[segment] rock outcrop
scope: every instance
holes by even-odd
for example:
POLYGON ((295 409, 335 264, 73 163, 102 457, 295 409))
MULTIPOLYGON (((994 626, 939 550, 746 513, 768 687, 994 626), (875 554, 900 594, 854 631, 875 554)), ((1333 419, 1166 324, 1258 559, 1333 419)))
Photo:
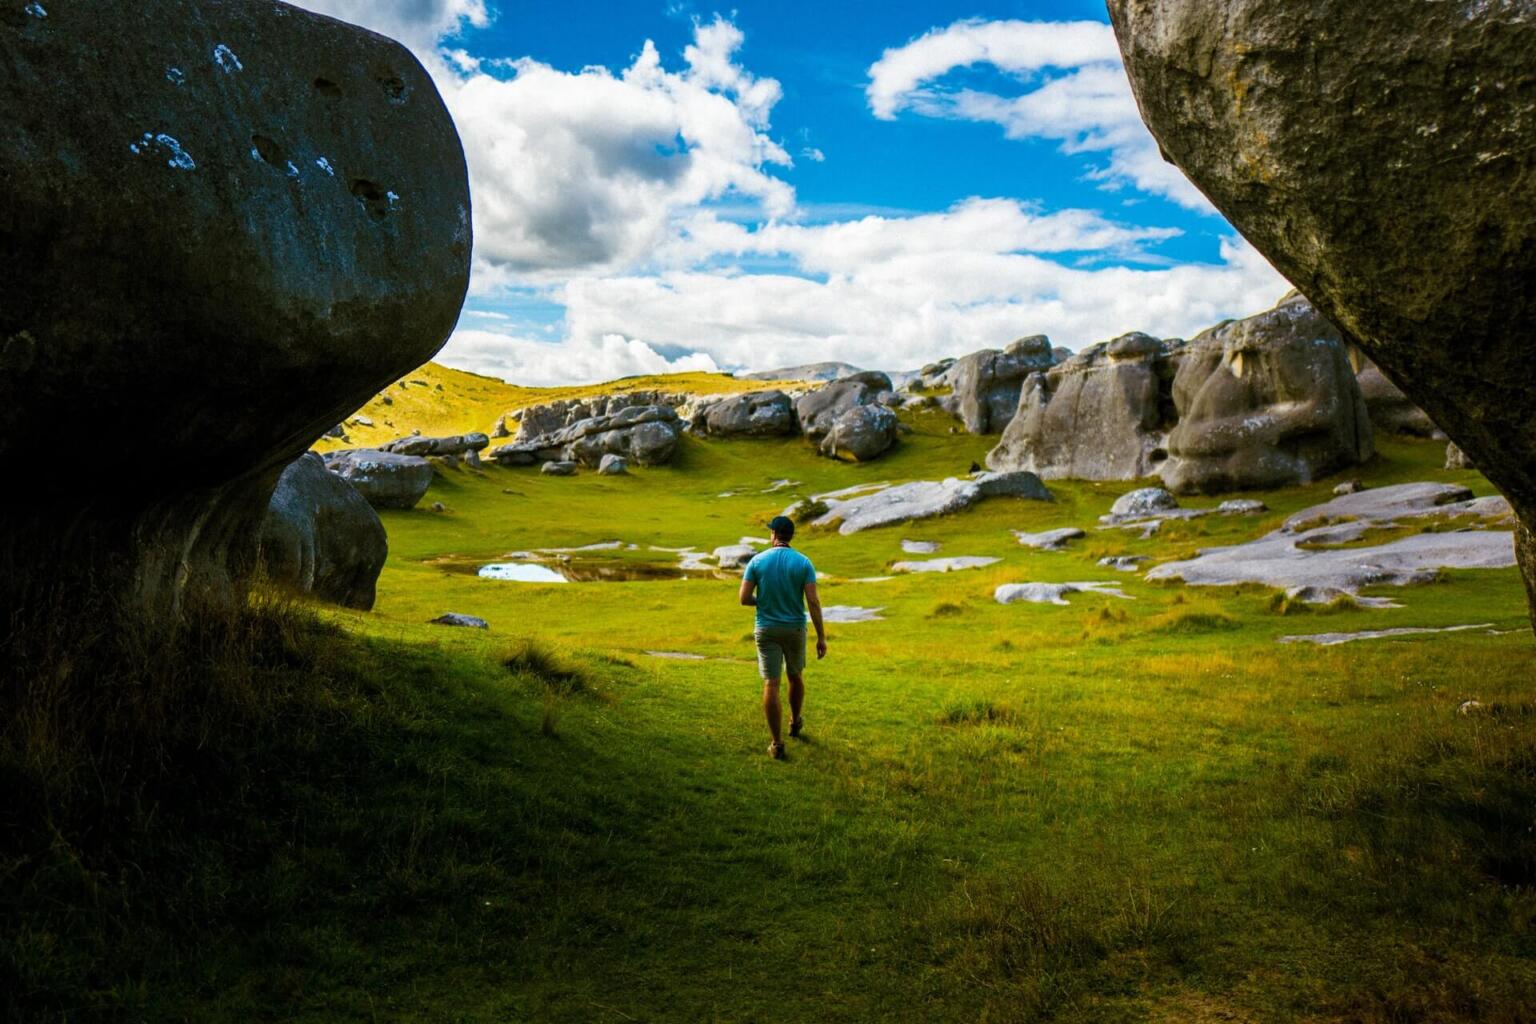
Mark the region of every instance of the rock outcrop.
POLYGON ((1536 404, 1536 290, 1536 60, 1536 22, 1528 2, 1444 3, 1291 3, 1286 0, 1109 0, 1111 16, 1139 106, 1167 158, 1181 167, 1229 220, 1394 380, 1509 498, 1521 519, 1516 546, 1536 610, 1536 404))
POLYGON ((260 560, 266 574, 273 581, 333 603, 366 611, 374 606, 377 580, 388 553, 387 535, 375 511, 349 483, 327 470, 322 458, 308 451, 281 473, 260 529, 260 560))
POLYGON ((1397 434, 1416 437, 1433 437, 1440 431, 1427 414, 1414 403, 1368 359, 1360 357, 1364 361, 1357 375, 1357 381, 1366 405, 1373 430, 1378 434, 1397 434))
POLYGON ((1168 459, 1158 471, 1168 488, 1181 493, 1210 493, 1302 484, 1368 459, 1375 452, 1370 420, 1343 340, 1335 327, 1294 291, 1270 311, 1205 330, 1184 349, 1172 390, 1179 421, 1167 438, 1168 459))
POLYGON ((1449 470, 1472 470, 1477 468, 1455 442, 1448 442, 1446 451, 1444 467, 1449 470))
POLYGON ((961 419, 968 432, 975 434, 1000 434, 1013 418, 1019 406, 1019 397, 1025 380, 1030 374, 1049 370, 1056 361, 1049 339, 1041 334, 1016 340, 1001 351, 989 349, 972 353, 958 359, 943 374, 954 390, 945 406, 961 419))
POLYGON ((368 504, 377 509, 409 509, 414 507, 425 494, 435 476, 432 464, 424 457, 403 455, 371 449, 354 449, 327 453, 323 458, 325 468, 347 482, 368 504))
MULTIPOLYGON (((894 486, 856 487, 845 491, 816 495, 810 501, 819 510, 811 520, 812 526, 838 525, 840 534, 849 534, 871 528, 959 512, 986 498, 1012 497, 1051 502, 1055 498, 1034 473, 1020 471, 1004 473, 981 473, 967 479, 948 478, 942 481, 916 481, 894 486)), ((797 507, 792 506, 783 513, 794 517, 797 507)))
POLYGON ((998 444, 987 456, 987 466, 995 470, 1029 470, 1046 479, 1122 480, 1150 476, 1166 456, 1165 439, 1174 419, 1171 387, 1181 345, 1134 332, 1085 349, 1046 372, 1033 374, 1025 380, 1016 412, 998 444))
POLYGON ((513 446, 526 445, 591 420, 603 420, 630 409, 665 406, 675 410, 685 405, 691 396, 681 393, 664 392, 656 390, 641 390, 632 392, 557 401, 514 410, 499 421, 505 430, 508 419, 513 420, 519 425, 513 435, 513 446))
POLYGON ((527 433, 528 417, 513 443, 493 449, 489 455, 499 463, 508 466, 529 465, 549 461, 579 463, 590 468, 597 468, 606 454, 618 455, 639 466, 654 466, 668 463, 675 453, 683 425, 678 413, 671 405, 620 406, 617 411, 578 420, 546 434, 527 433))
POLYGON ((442 437, 411 436, 394 440, 379 446, 378 450, 401 455, 424 457, 444 457, 463 456, 472 452, 477 453, 489 446, 490 438, 485 433, 475 433, 442 437))
POLYGON ((146 621, 164 621, 191 604, 234 602, 256 563, 259 529, 279 474, 316 439, 401 374, 431 358, 453 327, 466 289, 471 246, 468 180, 458 136, 431 79, 405 48, 381 36, 279 3, 207 3, 196 0, 101 0, 91 4, 15 4, 0 17, 0 116, 8 137, 0 161, 0 465, 8 478, 28 480, 26 500, 6 503, 0 543, 0 615, 94 585, 112 590, 115 605, 146 621), (153 439, 154 457, 97 461, 89 473, 59 473, 53 459, 60 424, 109 423, 119 435, 153 439))
POLYGON ((864 372, 858 367, 843 362, 820 362, 738 375, 743 379, 777 381, 828 382, 848 376, 864 372))
POLYGON ((836 457, 840 451, 853 452, 855 448, 864 453, 855 457, 865 459, 877 457, 896 440, 896 418, 889 410, 854 412, 863 407, 875 406, 881 397, 893 393, 889 376, 877 371, 866 371, 842 378, 800 397, 795 404, 796 416, 806 437, 816 444, 823 454, 836 457))
POLYGON ((782 391, 769 390, 740 394, 698 404, 691 419, 691 428, 696 434, 714 437, 768 437, 792 435, 798 431, 798 425, 792 400, 782 391))

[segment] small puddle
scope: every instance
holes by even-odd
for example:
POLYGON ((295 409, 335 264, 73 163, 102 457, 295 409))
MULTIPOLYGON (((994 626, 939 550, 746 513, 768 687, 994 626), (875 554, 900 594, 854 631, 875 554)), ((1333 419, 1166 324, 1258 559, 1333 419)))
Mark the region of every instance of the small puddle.
POLYGON ((449 555, 428 560, 427 564, 451 575, 471 575, 484 579, 518 583, 545 584, 580 582, 614 582, 717 579, 715 566, 708 564, 636 560, 614 557, 571 557, 567 555, 557 555, 547 560, 520 552, 502 561, 487 563, 480 559, 457 555, 449 555))
POLYGON ((546 566, 533 563, 496 563, 482 566, 476 574, 482 578, 529 583, 568 583, 571 579, 546 566))

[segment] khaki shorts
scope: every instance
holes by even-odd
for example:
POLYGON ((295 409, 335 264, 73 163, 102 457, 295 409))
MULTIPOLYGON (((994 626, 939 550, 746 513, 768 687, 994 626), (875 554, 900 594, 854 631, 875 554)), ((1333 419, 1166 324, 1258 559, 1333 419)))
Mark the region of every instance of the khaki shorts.
POLYGON ((806 642, 807 632, 805 627, 779 626, 763 626, 755 629, 754 634, 757 649, 760 674, 764 679, 776 681, 780 678, 781 670, 787 670, 788 674, 798 676, 803 672, 806 659, 806 642))

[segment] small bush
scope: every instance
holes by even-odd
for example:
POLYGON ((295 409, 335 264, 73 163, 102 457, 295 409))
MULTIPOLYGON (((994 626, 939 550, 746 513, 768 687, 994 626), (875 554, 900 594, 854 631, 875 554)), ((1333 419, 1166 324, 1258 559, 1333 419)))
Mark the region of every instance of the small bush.
POLYGON ((1234 616, 1218 610, 1186 607, 1153 616, 1147 622, 1148 632, 1170 634, 1195 634, 1240 629, 1240 623, 1234 616))
POLYGON ((807 498, 795 504, 789 511, 788 516, 798 525, 816 519, 824 515, 830 510, 826 502, 807 498))
POLYGON ((940 602, 930 612, 927 618, 950 618, 962 615, 965 610, 962 605, 952 602, 940 602))
POLYGON ((531 640, 524 640, 512 649, 502 660, 503 666, 511 673, 536 679, 541 682, 552 692, 563 696, 589 691, 589 681, 585 672, 569 664, 541 644, 531 640))

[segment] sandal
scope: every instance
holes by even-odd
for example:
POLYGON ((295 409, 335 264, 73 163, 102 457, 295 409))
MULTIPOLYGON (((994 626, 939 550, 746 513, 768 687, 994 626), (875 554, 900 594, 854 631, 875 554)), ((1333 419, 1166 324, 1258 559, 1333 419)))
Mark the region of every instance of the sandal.
POLYGON ((789 733, 790 737, 795 738, 799 738, 803 730, 804 725, 804 721, 803 717, 795 719, 791 722, 789 733))
POLYGON ((779 760, 783 760, 786 756, 784 743, 780 742, 771 742, 768 746, 768 754, 772 759, 779 760))

